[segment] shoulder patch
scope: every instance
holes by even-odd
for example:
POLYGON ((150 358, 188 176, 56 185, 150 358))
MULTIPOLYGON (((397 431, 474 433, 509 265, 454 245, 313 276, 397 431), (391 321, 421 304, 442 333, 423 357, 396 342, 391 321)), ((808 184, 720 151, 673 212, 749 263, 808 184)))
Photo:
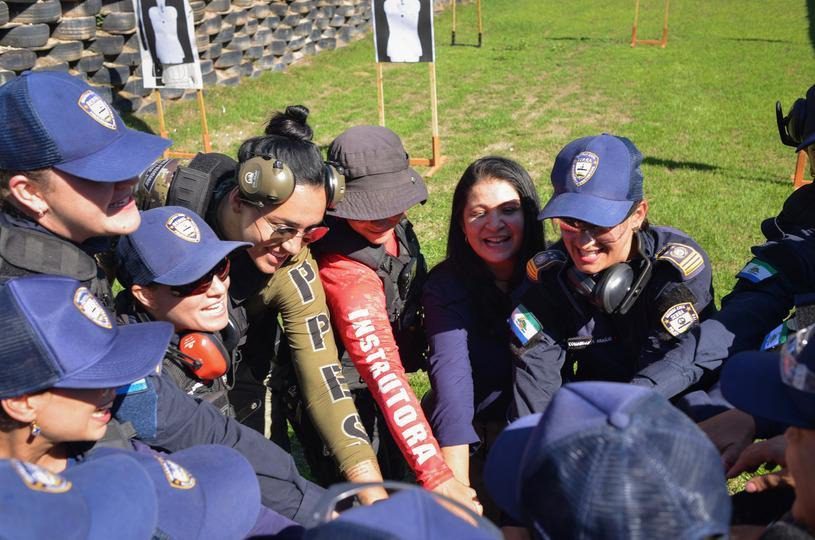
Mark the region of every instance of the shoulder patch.
POLYGON ((512 312, 509 319, 509 323, 511 328, 521 345, 525 345, 538 333, 542 330, 542 326, 538 320, 523 304, 519 304, 512 312))
POLYGON ((767 279, 778 273, 778 272, 773 266, 766 262, 756 258, 754 258, 749 262, 748 262, 742 270, 738 273, 736 277, 745 279, 753 283, 758 283, 767 279))
POLYGON ((666 310, 662 316, 661 321, 663 326, 672 336, 677 337, 685 332, 695 323, 699 320, 696 310, 691 302, 683 302, 672 306, 666 310))
POLYGON ((555 267, 562 266, 566 261, 566 255, 562 252, 558 250, 547 250, 536 253, 528 262, 526 268, 527 275, 530 280, 535 283, 539 282, 539 273, 555 267))
POLYGON ((774 350, 784 344, 787 340, 790 333, 790 329, 788 325, 789 321, 785 321, 766 335, 761 345, 760 350, 765 351, 774 350))
POLYGON ((700 252, 689 245, 677 243, 667 243, 657 256, 657 260, 664 260, 669 262, 679 270, 684 278, 688 279, 698 274, 704 267, 704 259, 700 252))

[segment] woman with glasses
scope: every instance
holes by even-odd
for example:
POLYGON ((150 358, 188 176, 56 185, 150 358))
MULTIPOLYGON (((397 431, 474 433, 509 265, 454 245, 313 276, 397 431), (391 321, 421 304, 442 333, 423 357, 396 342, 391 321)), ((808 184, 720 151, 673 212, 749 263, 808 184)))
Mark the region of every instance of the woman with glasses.
MULTIPOLYGON (((323 223, 325 209, 341 197, 343 184, 335 169, 324 162, 319 149, 312 141, 313 131, 307 123, 308 108, 293 105, 271 117, 263 135, 246 140, 239 148, 237 164, 222 156, 215 155, 216 163, 212 168, 220 175, 204 219, 221 239, 252 243, 251 247, 231 255, 230 323, 222 333, 226 347, 240 358, 230 399, 239 417, 259 408, 244 421, 282 446, 289 449, 287 420, 297 427, 304 416, 314 423, 318 437, 309 438, 297 432, 304 449, 333 457, 345 480, 372 483, 382 480, 373 450, 365 433, 359 429, 360 419, 355 406, 339 376, 340 368, 318 269, 308 247, 328 232, 323 223)), ((371 489, 362 494, 367 503, 386 496, 384 490, 371 489)))
POLYGON ((530 282, 519 294, 519 301, 509 318, 514 337, 514 398, 510 415, 516 417, 543 411, 564 380, 600 380, 632 383, 654 388, 693 415, 705 415, 705 408, 716 405, 704 391, 716 377, 697 363, 693 349, 677 361, 666 361, 662 357, 682 344, 690 330, 715 311, 710 264, 706 253, 693 239, 677 229, 649 225, 647 216, 649 206, 643 195, 642 154, 627 138, 606 134, 578 139, 565 146, 556 158, 551 175, 554 193, 542 211, 539 219, 551 219, 562 235, 560 241, 532 258, 526 267, 530 282))
POLYGON ((459 479, 475 488, 484 507, 484 515, 497 522, 499 515, 484 489, 481 474, 487 453, 498 434, 506 425, 506 412, 512 397, 512 357, 507 319, 513 307, 510 293, 523 281, 526 261, 544 247, 543 228, 537 217, 540 207, 534 183, 525 169, 510 159, 492 156, 479 159, 468 166, 454 190, 447 242, 447 258, 431 271, 423 291, 424 325, 430 347, 428 366, 432 389, 422 401, 447 463, 459 479))
POLYGON ((166 321, 172 323, 175 333, 163 362, 163 369, 182 390, 193 396, 210 402, 225 414, 234 415, 227 397, 227 372, 231 364, 217 334, 228 325, 228 298, 230 262, 229 256, 249 243, 221 241, 204 221, 193 212, 182 207, 168 206, 151 209, 142 213, 142 223, 137 231, 120 239, 117 246, 118 265, 117 278, 126 289, 116 297, 117 314, 122 322, 166 321))

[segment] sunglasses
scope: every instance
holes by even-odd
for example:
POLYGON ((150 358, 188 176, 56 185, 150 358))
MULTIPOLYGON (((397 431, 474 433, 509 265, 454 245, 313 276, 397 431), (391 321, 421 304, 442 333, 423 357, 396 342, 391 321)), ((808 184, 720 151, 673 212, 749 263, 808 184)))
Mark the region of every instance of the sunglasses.
POLYGON ((273 223, 264 217, 263 220, 271 229, 270 235, 262 242, 276 245, 284 243, 297 237, 301 237, 303 243, 308 244, 318 241, 326 235, 329 231, 329 227, 320 224, 301 230, 286 225, 273 223))
POLYGON ((209 290, 215 277, 223 282, 228 278, 231 264, 229 258, 223 258, 215 267, 200 278, 188 284, 170 287, 171 295, 178 297, 187 297, 202 294, 209 290))
POLYGON ((562 232, 572 234, 586 233, 597 242, 606 243, 612 243, 617 241, 622 235, 625 229, 621 227, 619 230, 615 230, 619 225, 608 227, 597 226, 577 219, 569 218, 558 218, 557 221, 562 232))

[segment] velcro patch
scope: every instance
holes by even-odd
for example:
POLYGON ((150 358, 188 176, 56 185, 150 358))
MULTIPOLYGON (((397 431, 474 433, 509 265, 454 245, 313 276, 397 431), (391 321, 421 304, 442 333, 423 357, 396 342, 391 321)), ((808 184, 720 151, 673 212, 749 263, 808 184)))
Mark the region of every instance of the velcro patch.
POLYGON ((769 278, 778 273, 778 272, 771 264, 758 259, 754 258, 737 274, 737 278, 742 278, 754 283, 758 283, 769 278))
POLYGON ((787 341, 790 333, 790 329, 788 325, 789 321, 785 321, 766 335, 761 345, 760 349, 764 351, 773 350, 782 345, 787 341))
POLYGON ((542 326, 535 316, 522 304, 519 304, 512 312, 509 319, 509 323, 511 328, 521 345, 525 345, 538 333, 542 330, 542 326))
POLYGON ((128 385, 123 386, 116 388, 116 395, 128 395, 146 391, 148 387, 147 384, 146 379, 142 378, 128 385))
POLYGON ((699 320, 696 310, 691 302, 682 302, 671 307, 666 310, 661 319, 663 326, 672 336, 677 337, 685 332, 695 323, 699 320))
POLYGON ((685 244, 673 243, 668 243, 657 256, 657 260, 666 260, 675 266, 682 274, 686 278, 690 278, 698 274, 704 267, 704 257, 694 248, 685 244))
POLYGON ((547 250, 536 253, 528 262, 526 268, 527 275, 530 280, 535 283, 539 282, 539 273, 553 267, 565 264, 566 260, 566 255, 562 252, 558 250, 547 250))

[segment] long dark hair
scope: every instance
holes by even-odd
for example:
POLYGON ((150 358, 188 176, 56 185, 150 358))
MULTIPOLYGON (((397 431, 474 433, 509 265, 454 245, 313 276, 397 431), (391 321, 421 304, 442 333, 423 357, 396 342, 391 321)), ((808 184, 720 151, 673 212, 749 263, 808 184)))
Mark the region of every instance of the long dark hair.
POLYGON ((494 277, 487 266, 466 241, 462 225, 463 211, 470 193, 475 185, 483 180, 492 179, 509 183, 519 195, 524 219, 523 239, 518 255, 518 259, 511 283, 513 287, 517 285, 523 275, 526 261, 545 247, 543 225, 537 218, 540 208, 538 196, 533 182, 527 171, 519 164, 511 159, 494 156, 487 156, 476 160, 468 166, 457 184, 453 195, 446 254, 479 308, 479 312, 489 317, 496 316, 504 318, 509 298, 494 285, 494 277), (495 308, 502 305, 502 309, 495 308))
POLYGON ((313 132, 307 121, 309 109, 300 104, 286 107, 285 112, 276 112, 269 120, 264 130, 265 135, 251 138, 243 142, 238 151, 238 160, 241 164, 254 156, 267 156, 281 160, 292 170, 296 184, 321 186, 323 182, 323 160, 318 146, 312 142, 313 132))

